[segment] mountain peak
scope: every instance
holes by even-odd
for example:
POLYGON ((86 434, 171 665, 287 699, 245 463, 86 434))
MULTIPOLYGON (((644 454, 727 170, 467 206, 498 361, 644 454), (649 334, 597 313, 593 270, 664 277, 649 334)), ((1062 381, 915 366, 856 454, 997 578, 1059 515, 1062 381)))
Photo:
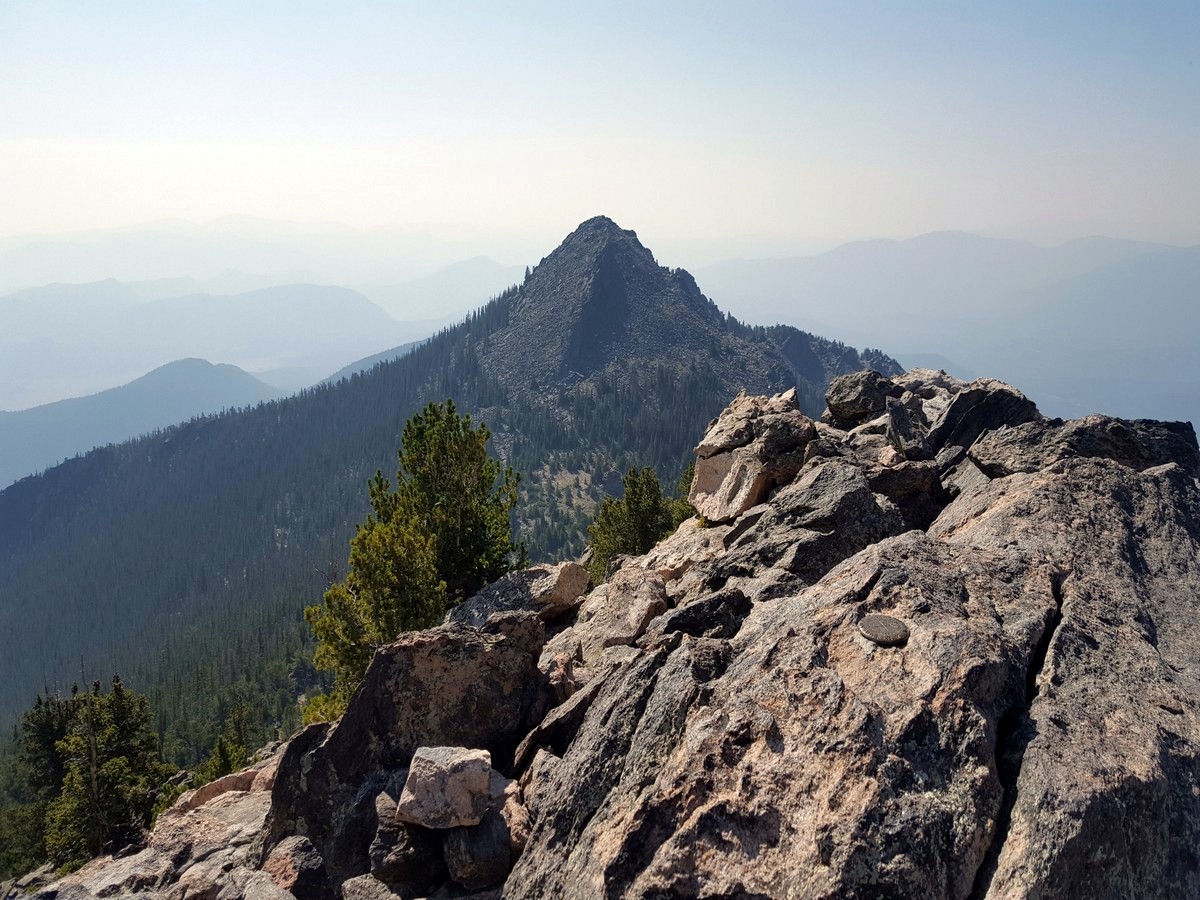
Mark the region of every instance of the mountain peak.
POLYGON ((613 245, 621 246, 633 251, 636 255, 658 266, 652 254, 639 240, 636 231, 621 228, 615 221, 605 215, 599 215, 583 221, 566 237, 551 255, 566 254, 574 256, 579 255, 595 257, 606 247, 613 245))

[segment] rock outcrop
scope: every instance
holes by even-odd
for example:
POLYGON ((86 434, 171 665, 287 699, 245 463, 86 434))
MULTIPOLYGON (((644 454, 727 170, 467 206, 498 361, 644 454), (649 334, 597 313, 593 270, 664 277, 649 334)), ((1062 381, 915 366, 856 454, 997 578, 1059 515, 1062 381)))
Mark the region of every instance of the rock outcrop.
POLYGON ((279 760, 266 812, 266 776, 242 774, 215 796, 194 798, 164 818, 146 850, 124 859, 97 862, 45 890, 64 898, 146 893, 231 900, 255 896, 467 896, 517 898, 801 897, 1028 898, 1199 897, 1200 879, 1200 454, 1190 425, 1093 417, 1070 422, 1047 419, 1017 389, 989 379, 966 383, 926 369, 891 378, 864 372, 834 382, 822 423, 806 420, 787 397, 739 397, 703 437, 698 470, 693 496, 715 505, 644 556, 630 559, 588 595, 545 606, 526 587, 550 575, 511 576, 449 625, 403 637, 379 652, 343 720, 297 734, 279 760), (164 846, 208 846, 178 829, 243 806, 256 812, 227 848, 185 853, 193 862, 181 870, 164 846))
POLYGON ((814 423, 800 412, 795 388, 770 398, 748 396, 743 393, 712 423, 696 449, 695 475, 688 499, 703 518, 712 522, 729 521, 760 502, 773 487, 790 482, 803 463, 805 446, 817 435, 814 423))

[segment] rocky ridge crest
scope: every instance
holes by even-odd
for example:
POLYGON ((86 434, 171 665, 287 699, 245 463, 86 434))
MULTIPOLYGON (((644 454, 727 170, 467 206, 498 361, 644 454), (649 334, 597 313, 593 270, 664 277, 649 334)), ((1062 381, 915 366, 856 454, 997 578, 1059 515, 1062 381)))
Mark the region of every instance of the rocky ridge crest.
POLYGON ((916 370, 894 377, 858 372, 833 382, 822 422, 806 420, 791 396, 739 397, 703 436, 694 497, 720 501, 585 595, 568 566, 513 578, 470 601, 440 628, 408 634, 379 652, 343 720, 302 730, 277 757, 269 795, 257 774, 189 809, 169 812, 143 851, 121 859, 99 860, 38 894, 63 898, 137 894, 177 898, 596 897, 1196 897, 1200 854, 1200 456, 1190 425, 1093 417, 1069 422, 1047 419, 1016 389, 991 379, 965 383, 939 372, 916 370), (245 812, 235 849, 223 856, 184 831, 232 807, 245 812), (436 796, 454 796, 458 818, 440 818, 436 796))

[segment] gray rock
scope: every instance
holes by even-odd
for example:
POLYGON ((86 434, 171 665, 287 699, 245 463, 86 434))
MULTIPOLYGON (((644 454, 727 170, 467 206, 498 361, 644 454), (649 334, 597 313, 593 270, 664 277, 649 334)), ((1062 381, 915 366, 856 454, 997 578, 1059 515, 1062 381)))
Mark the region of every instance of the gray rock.
POLYGON ((1034 470, 989 479, 976 463, 1005 429, 1035 432, 1044 425, 1030 403, 1005 386, 982 382, 931 386, 921 403, 944 402, 937 439, 958 451, 889 476, 846 458, 813 457, 796 482, 772 496, 751 526, 732 530, 727 553, 689 571, 686 604, 651 623, 639 647, 596 675, 528 744, 541 746, 523 779, 531 825, 528 846, 503 887, 505 897, 813 896, 1165 898, 1200 895, 1194 876, 1200 825, 1200 645, 1194 598, 1200 595, 1200 487, 1189 463, 1193 445, 1172 426, 1125 424, 1120 441, 1094 438, 1095 424, 1075 423, 1072 453, 1022 457, 1034 470), (896 505, 870 484, 903 499, 905 484, 931 486, 939 471, 955 496, 923 531, 908 531, 896 505), (734 587, 757 601, 731 640, 696 639, 705 605, 734 587), (901 649, 881 651, 859 629, 880 615, 897 619, 909 633, 901 649))
POLYGON ((582 565, 572 562, 565 562, 555 565, 536 566, 504 576, 458 606, 450 609, 445 621, 481 627, 493 613, 512 611, 531 611, 547 622, 560 618, 578 607, 588 586, 590 576, 582 565))
POLYGON ((714 422, 696 449, 696 469, 688 500, 703 518, 712 522, 729 521, 764 500, 772 488, 788 483, 803 464, 805 447, 817 434, 812 421, 798 411, 795 389, 770 398, 740 395, 714 422))
MULTIPOLYGON (((927 427, 922 413, 919 421, 915 412, 896 398, 889 397, 886 402, 886 435, 891 443, 906 460, 921 460, 929 458, 930 454, 926 442, 927 427)), ((911 404, 919 409, 919 404, 911 404)))
POLYGON ((979 379, 972 382, 955 395, 939 418, 935 421, 926 438, 926 445, 933 454, 948 446, 970 447, 985 431, 1042 420, 1035 404, 1012 386, 992 379, 979 379))
POLYGON ((381 884, 394 886, 414 894, 427 893, 448 878, 441 854, 443 833, 400 822, 395 817, 397 802, 389 793, 381 792, 376 799, 377 830, 369 848, 371 875, 381 884))
POLYGON ((873 491, 861 466, 846 459, 819 457, 808 463, 794 482, 773 495, 769 509, 748 529, 729 544, 726 553, 717 559, 697 566, 689 595, 677 598, 680 606, 725 587, 738 588, 754 601, 785 596, 819 580, 828 570, 848 556, 888 536, 903 532, 907 527, 899 509, 880 494, 873 491))
POLYGON ((936 462, 932 461, 911 462, 903 461, 891 466, 871 465, 865 468, 869 486, 876 493, 884 496, 894 503, 902 516, 906 527, 923 530, 931 524, 951 498, 944 489, 936 462))
POLYGON ((368 874, 348 879, 342 883, 341 890, 342 900, 398 900, 408 900, 413 894, 394 890, 385 883, 372 875, 368 874))
POLYGON ((1080 420, 1035 422, 996 429, 983 436, 971 446, 969 453, 973 462, 992 478, 1003 477, 1020 472, 1036 472, 1059 460, 1071 458, 1100 458, 1113 460, 1138 471, 1174 462, 1192 475, 1200 475, 1200 459, 1195 432, 1190 423, 1140 420, 1122 420, 1104 416, 1088 416, 1080 420))
POLYGON ((987 896, 1140 897, 1196 896, 1195 868, 1200 836, 1200 647, 1195 621, 1195 597, 1200 595, 1200 495, 1195 478, 1174 463, 1137 472, 1113 460, 1067 458, 1037 473, 1018 473, 956 500, 930 529, 938 539, 979 552, 1006 552, 1023 547, 1062 567, 1051 583, 1056 603, 1055 625, 1039 648, 1045 658, 1029 672, 1026 702, 1001 726, 1004 805, 988 860, 978 879, 987 896))
POLYGON ((264 900, 293 900, 295 895, 279 886, 264 872, 245 870, 246 877, 245 882, 234 895, 219 895, 218 900, 264 900))
POLYGON ((276 845, 263 863, 262 869, 277 886, 288 892, 298 900, 333 900, 334 894, 323 861, 310 840, 302 836, 289 836, 276 845))
POLYGON ((558 657, 563 654, 585 666, 595 665, 606 648, 631 645, 642 635, 651 621, 668 609, 668 603, 665 585, 657 573, 630 566, 618 570, 609 582, 596 588, 588 597, 580 609, 577 623, 548 641, 539 664, 543 671, 548 672, 558 657))
POLYGON ((335 727, 311 727, 293 739, 280 764, 273 789, 264 845, 268 849, 288 834, 302 833, 309 837, 320 852, 335 884, 369 870, 369 849, 377 828, 375 801, 395 772, 406 768, 419 746, 466 746, 488 750, 494 765, 504 770, 510 763, 515 746, 545 714, 549 701, 548 690, 536 666, 546 635, 542 621, 533 613, 504 613, 493 616, 481 629, 452 625, 408 634, 377 652, 360 689, 335 727))
POLYGON ((736 634, 752 607, 751 601, 743 592, 735 588, 728 588, 706 596, 668 611, 654 620, 641 640, 642 644, 649 644, 668 634, 677 633, 687 634, 696 637, 719 638, 731 638, 736 634))
POLYGON ((444 856, 447 867, 453 880, 467 889, 478 890, 494 886, 503 882, 508 874, 510 866, 510 832, 505 818, 497 810, 489 810, 479 823, 471 826, 455 828, 447 833, 444 846, 444 856))
POLYGON ((834 424, 844 423, 853 426, 866 419, 873 418, 885 410, 888 397, 898 397, 902 391, 892 381, 875 371, 864 370, 840 376, 832 380, 826 392, 826 403, 834 424))

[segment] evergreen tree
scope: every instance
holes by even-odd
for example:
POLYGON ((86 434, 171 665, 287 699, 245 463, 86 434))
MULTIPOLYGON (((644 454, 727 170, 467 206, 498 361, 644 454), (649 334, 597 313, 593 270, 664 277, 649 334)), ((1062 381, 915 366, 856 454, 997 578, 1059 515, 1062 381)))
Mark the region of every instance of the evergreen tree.
POLYGON ((609 563, 614 556, 625 554, 644 554, 678 525, 674 514, 676 501, 664 497, 658 477, 651 467, 640 468, 630 468, 622 480, 623 494, 621 499, 605 498, 588 530, 592 555, 588 567, 594 582, 599 583, 605 579, 609 563))
POLYGON ((49 805, 46 821, 46 849, 51 860, 60 866, 77 864, 108 850, 117 850, 137 840, 149 826, 157 794, 171 771, 158 758, 156 738, 150 728, 151 716, 147 699, 124 688, 119 677, 114 675, 111 692, 103 693, 97 680, 90 693, 78 695, 72 725, 58 745, 66 764, 60 793, 49 805))
POLYGON ((340 715, 363 677, 376 649, 390 642, 403 631, 432 626, 440 621, 446 606, 446 584, 437 577, 434 536, 422 531, 416 516, 394 501, 397 496, 387 491, 387 482, 378 473, 370 488, 376 515, 389 517, 387 522, 371 515, 351 542, 350 571, 345 580, 330 587, 324 595, 324 605, 306 608, 305 614, 318 641, 315 657, 316 667, 334 674, 335 685, 330 695, 319 695, 305 707, 305 722, 333 719, 340 715))
POLYGON ((323 606, 308 607, 305 614, 317 639, 316 666, 335 675, 333 692, 314 698, 305 709, 306 722, 339 716, 363 677, 375 651, 404 631, 429 627, 440 622, 448 605, 454 605, 524 561, 524 548, 512 540, 510 517, 517 500, 518 475, 486 454, 489 430, 458 414, 452 401, 431 405, 404 424, 395 491, 379 471, 369 484, 372 512, 351 542, 349 575, 326 591, 323 606))
POLYGON ((446 584, 448 603, 456 605, 524 560, 524 548, 512 540, 510 515, 518 500, 519 475, 486 453, 490 432, 485 424, 473 425, 470 415, 459 415, 451 399, 442 404, 433 404, 407 421, 403 430, 395 494, 386 494, 386 484, 377 474, 371 501, 381 519, 381 510, 398 509, 413 513, 424 532, 433 536, 437 557, 437 574, 446 584))
POLYGON ((239 770, 245 765, 247 758, 247 752, 245 747, 220 734, 217 739, 212 753, 206 761, 196 770, 194 786, 198 787, 223 776, 239 770))

